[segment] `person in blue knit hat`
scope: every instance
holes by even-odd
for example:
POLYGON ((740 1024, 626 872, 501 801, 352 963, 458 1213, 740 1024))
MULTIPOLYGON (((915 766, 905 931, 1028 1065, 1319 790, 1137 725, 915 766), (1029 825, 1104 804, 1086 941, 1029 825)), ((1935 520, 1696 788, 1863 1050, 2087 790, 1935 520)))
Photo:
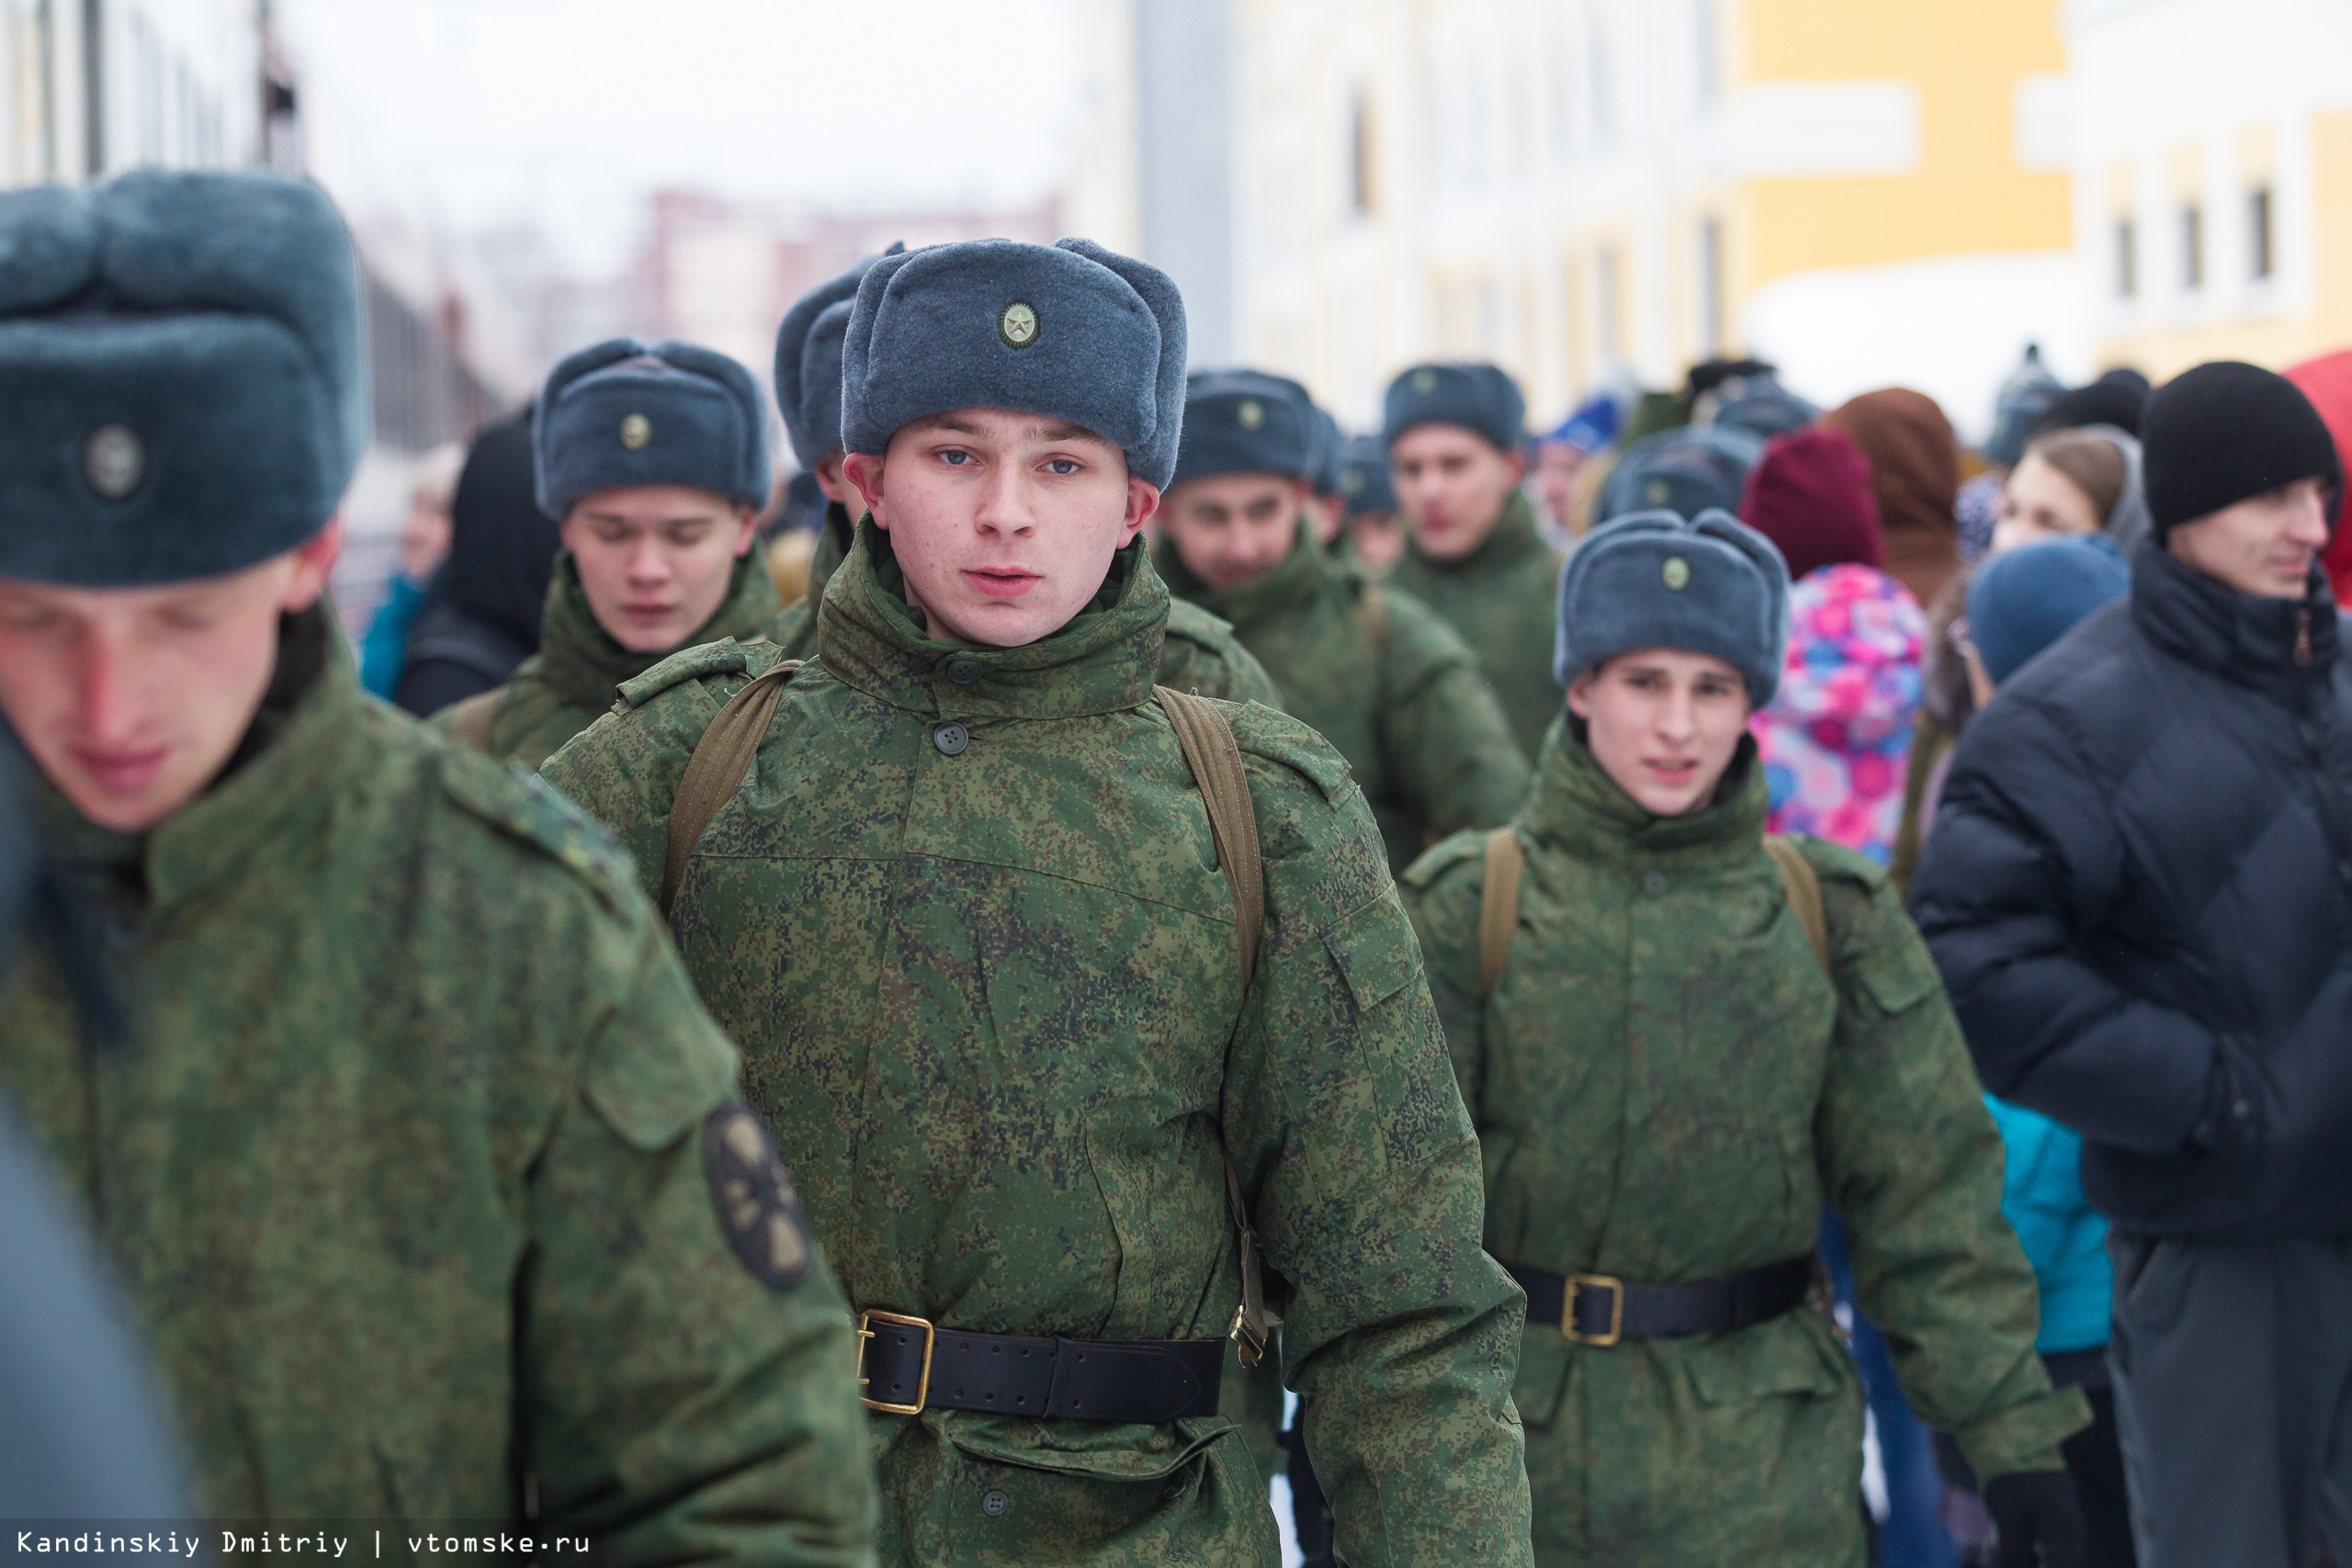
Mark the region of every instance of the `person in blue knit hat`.
POLYGON ((516 1531, 595 1537, 622 1562, 762 1555, 790 1540, 807 1562, 870 1562, 875 1504, 844 1304, 766 1134, 735 1097, 737 1055, 697 1005, 657 917, 594 825, 517 771, 451 746, 364 692, 322 594, 343 533, 337 512, 369 434, 357 266, 344 224, 317 186, 272 175, 141 171, 95 186, 0 192, 0 711, 33 761, 38 847, 102 936, 124 1045, 85 1040, 66 942, 30 941, 0 956, 0 1085, 110 1251, 178 1416, 200 1513, 220 1518, 513 1522, 516 1531))
POLYGON ((1726 1562, 1863 1563, 1861 1382, 1828 1312, 1815 1242, 1825 1202, 1851 1230, 1862 1303, 1894 1339, 1906 1392, 1986 1473, 2007 1564, 2078 1568, 2081 1524, 2059 1445, 2087 1420, 2079 1393, 2053 1392, 2033 1350, 2034 1279, 2000 1213, 2002 1150, 1923 946, 1876 865, 1823 840, 1767 839, 1768 791, 1748 723, 1781 681, 1788 636, 1787 568, 1772 543, 1721 511, 1621 515, 1594 529, 1569 558, 1557 592, 1554 671, 1566 690, 1529 797, 1509 827, 1445 840, 1402 878, 1460 1089, 1485 1147, 1487 1241, 1529 1297, 1514 1399, 1526 1427, 1538 1561, 1709 1568, 1726 1562))
POLYGON ((562 542, 543 613, 540 646, 505 684, 447 709, 435 720, 444 732, 490 755, 533 768, 611 706, 618 687, 683 647, 727 638, 755 639, 773 637, 780 606, 755 537, 754 518, 768 499, 770 468, 766 409, 751 372, 725 355, 692 344, 622 338, 567 356, 550 375, 536 405, 532 433, 539 510, 560 521, 562 542))
POLYGON ((1393 484, 1407 524, 1408 545, 1389 578, 1395 586, 1430 606, 1469 643, 1504 708, 1522 752, 1532 760, 1561 699, 1549 665, 1554 596, 1561 558, 1538 531, 1533 506, 1520 486, 1525 476, 1523 395, 1507 372, 1487 364, 1426 364, 1408 368, 1392 382, 1385 396, 1383 434, 1388 447, 1393 484))
POLYGON ((1479 1247, 1477 1146, 1453 1086, 1378 828, 1336 748, 1277 711, 1155 688, 1170 601, 1141 540, 1187 445, 1183 301, 1164 273, 1079 239, 1049 246, 977 241, 885 256, 864 275, 843 343, 842 467, 870 511, 819 607, 820 659, 795 668, 771 649, 719 644, 682 653, 623 689, 621 707, 548 762, 547 781, 609 824, 664 902, 704 1002, 742 1049, 748 1080, 855 1306, 883 1505, 881 1562, 1272 1562, 1277 1546, 1264 1478, 1218 1404, 1229 1338, 1254 1363, 1280 1314, 1283 1358, 1349 1561, 1529 1563, 1527 1491, 1506 1375, 1519 1338, 1518 1292, 1479 1247))

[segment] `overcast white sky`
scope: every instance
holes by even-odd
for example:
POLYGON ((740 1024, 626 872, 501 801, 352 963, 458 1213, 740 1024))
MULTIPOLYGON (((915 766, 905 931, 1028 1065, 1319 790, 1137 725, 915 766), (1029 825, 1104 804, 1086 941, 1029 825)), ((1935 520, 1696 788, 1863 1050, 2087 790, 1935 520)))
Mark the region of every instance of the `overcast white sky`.
POLYGON ((1079 82, 1071 0, 277 0, 302 80, 316 164, 348 203, 380 201, 453 223, 477 227, 515 215, 537 220, 580 266, 599 269, 619 259, 650 188, 664 185, 847 205, 1029 200, 1058 186, 1079 82))

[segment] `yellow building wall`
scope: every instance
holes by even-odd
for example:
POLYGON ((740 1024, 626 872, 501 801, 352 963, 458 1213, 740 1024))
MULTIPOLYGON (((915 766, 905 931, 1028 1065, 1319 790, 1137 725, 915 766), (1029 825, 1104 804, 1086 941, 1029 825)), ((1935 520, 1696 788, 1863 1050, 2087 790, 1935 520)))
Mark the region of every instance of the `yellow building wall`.
POLYGON ((2014 161, 2015 91, 2022 77, 2066 68, 2058 0, 1973 0, 1969 5, 1906 4, 1890 0, 1744 0, 1732 54, 1734 83, 1904 80, 1916 89, 1921 112, 1917 168, 1906 175, 1754 180, 1744 190, 1742 270, 1734 275, 1738 296, 1794 272, 1906 262, 1971 253, 2066 250, 2073 245, 2070 177, 2064 173, 2027 173, 2014 161))
MULTIPOLYGON (((2240 359, 2281 370, 2310 358, 2352 347, 2352 203, 2342 193, 2352 192, 2352 113, 2319 113, 2311 118, 2312 190, 2304 194, 2312 222, 2312 290, 2307 311, 2225 320, 2187 328, 2160 328, 2103 338, 2099 345, 2102 362, 2135 366, 2159 383, 2195 365, 2216 359, 2240 359)), ((2257 172, 2270 158, 2267 137, 2257 146, 2251 132, 2245 152, 2250 171, 2257 172)))

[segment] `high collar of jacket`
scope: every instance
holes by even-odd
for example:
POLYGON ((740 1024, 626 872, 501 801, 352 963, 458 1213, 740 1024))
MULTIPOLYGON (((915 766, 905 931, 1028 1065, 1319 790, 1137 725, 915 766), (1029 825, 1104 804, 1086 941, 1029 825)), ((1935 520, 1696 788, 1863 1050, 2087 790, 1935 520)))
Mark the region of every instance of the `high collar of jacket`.
POLYGON ((345 641, 322 608, 285 619, 277 670, 245 737, 214 784, 175 816, 145 834, 124 834, 90 823, 52 786, 43 785, 34 808, 44 852, 66 873, 135 918, 157 916, 273 857, 272 844, 328 815, 335 804, 333 784, 359 735, 364 700, 345 641))
POLYGON ((2131 611, 2135 626, 2153 646, 2176 658, 2254 690, 2290 698, 2301 682, 2331 668, 2339 652, 2338 615, 2324 574, 2315 564, 2306 595, 2298 601, 2243 594, 2197 570, 2151 538, 2142 544, 2133 562, 2131 611), (2306 663, 2297 665, 2298 645, 2308 637, 2306 663))
POLYGON ((1211 611, 1245 633, 1261 621, 1311 602, 1335 567, 1304 516, 1296 523, 1293 546, 1283 560, 1262 577, 1227 589, 1212 589, 1185 565, 1172 541, 1163 536, 1153 550, 1153 565, 1172 593, 1211 611))
MULTIPOLYGON (((545 607, 539 653, 541 676, 560 700, 573 706, 600 707, 611 703, 616 687, 647 671, 677 649, 640 654, 623 649, 594 617, 580 580, 575 558, 568 549, 559 555, 545 607)), ((767 634, 780 608, 773 582, 756 548, 735 559, 721 604, 680 648, 734 637, 746 642, 767 634)))
POLYGON ((1133 709, 1151 697, 1170 599, 1139 540, 1116 553, 1104 582, 1091 601, 1059 630, 1025 647, 1003 648, 928 637, 920 614, 906 601, 904 577, 887 535, 869 520, 860 524, 851 552, 830 581, 819 610, 823 668, 849 686, 885 703, 919 713, 972 717, 1062 718, 1133 709))
POLYGON ((1425 571, 1438 575, 1477 575, 1500 571, 1547 548, 1536 525, 1532 505, 1523 491, 1513 490, 1493 528, 1476 548, 1462 558, 1442 561, 1427 556, 1408 536, 1408 549, 1414 561, 1425 571))
POLYGON ((1564 716, 1553 723, 1544 748, 1533 789, 1520 814, 1520 824, 1539 841, 1591 863, 1696 871, 1734 863, 1755 853, 1760 844, 1769 808, 1769 791, 1752 735, 1743 737, 1713 801, 1696 811, 1662 818, 1642 807, 1608 775, 1564 716))

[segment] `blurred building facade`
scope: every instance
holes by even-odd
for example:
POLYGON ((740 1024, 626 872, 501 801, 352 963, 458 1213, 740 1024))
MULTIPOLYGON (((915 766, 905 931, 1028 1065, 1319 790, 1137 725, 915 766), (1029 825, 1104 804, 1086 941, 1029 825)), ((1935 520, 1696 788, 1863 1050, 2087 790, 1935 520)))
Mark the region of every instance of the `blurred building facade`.
POLYGON ((1023 209, 844 212, 742 203, 690 192, 669 191, 650 197, 644 250, 621 289, 616 313, 629 330, 650 338, 680 338, 719 349, 743 363, 763 385, 770 385, 777 327, 794 301, 811 288, 840 274, 856 260, 902 240, 909 247, 996 237, 1046 244, 1059 237, 1059 205, 1051 198, 1023 209))
POLYGON ((2278 367, 2352 344, 2352 7, 2338 0, 2075 0, 2068 16, 2075 123, 2075 222, 2086 265, 2101 360, 2136 365, 2159 380, 2204 359, 2242 358, 2278 367))
MULTIPOLYGON (((2075 250, 2061 0, 1886 5, 1883 0, 1197 0, 1230 13, 1227 126, 1235 265, 1234 355, 1300 376, 1349 418, 1368 423, 1388 374, 1420 356, 1491 356, 1523 378, 1540 419, 1618 379, 1674 385, 1689 364, 1718 352, 1757 352, 1782 362, 1792 384, 1825 400, 1899 379, 1936 393, 1965 423, 1988 419, 1992 392, 2030 340, 2068 375, 2091 368, 2082 265, 2075 250)), ((1150 122, 1134 112, 1125 128, 1106 114, 1089 143, 1123 150, 1151 209, 1150 122)), ((1073 175, 1080 193, 1120 162, 1094 150, 1073 175)), ((1148 17, 1157 0, 1099 0, 1148 17)), ((1108 198, 1073 192, 1073 208, 1110 209, 1108 198)), ((1116 109, 1121 96, 1103 89, 1089 104, 1116 109)))

